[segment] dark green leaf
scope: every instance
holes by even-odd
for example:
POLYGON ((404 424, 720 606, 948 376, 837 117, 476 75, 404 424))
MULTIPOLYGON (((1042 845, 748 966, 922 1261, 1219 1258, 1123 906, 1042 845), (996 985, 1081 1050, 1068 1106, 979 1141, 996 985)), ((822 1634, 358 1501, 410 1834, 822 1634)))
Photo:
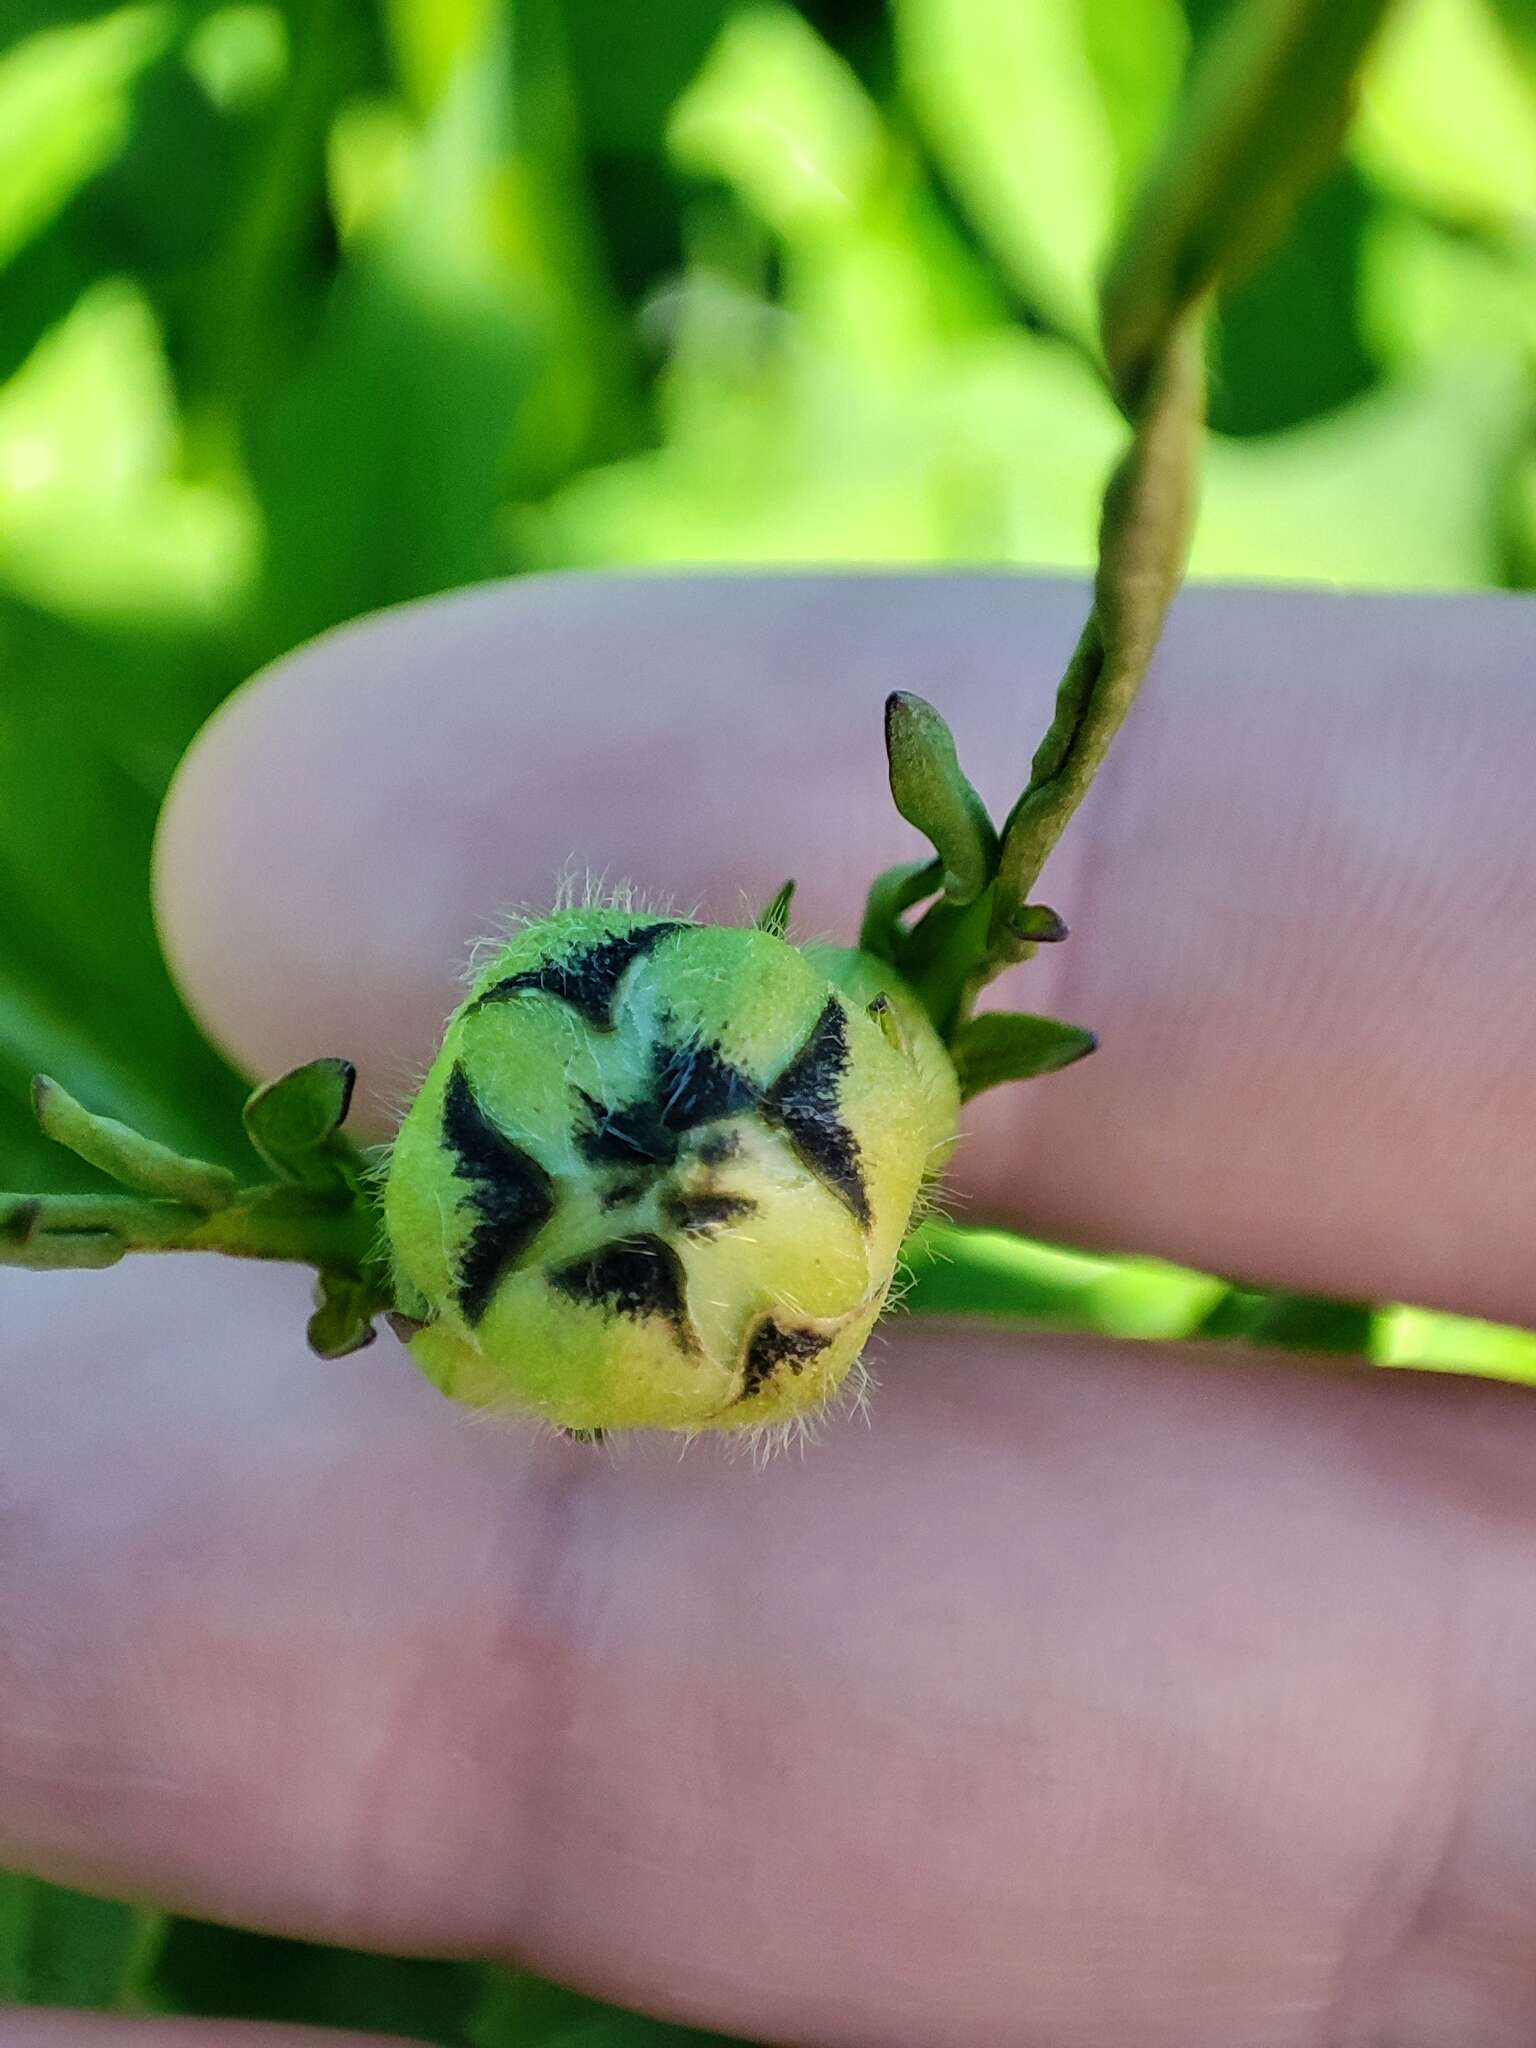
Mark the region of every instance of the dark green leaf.
POLYGON ((756 920, 757 929, 783 939, 788 932, 790 911, 796 885, 794 879, 786 881, 760 912, 756 920))
POLYGON ((1251 1343, 1276 1346, 1292 1351, 1369 1357, 1376 1311, 1370 1303, 1282 1292, 1264 1292, 1231 1285, 1202 1318, 1191 1335, 1215 1339, 1240 1339, 1251 1343))
POLYGON ((398 2036, 463 2048, 471 2015, 482 1997, 482 1973, 477 1966, 453 1962, 365 1954, 182 1919, 171 1922, 147 1985, 149 2000, 161 2010, 272 2022, 302 2023, 398 2036))
POLYGON ((353 1273, 326 1269, 320 1273, 317 1284, 317 1307, 307 1323, 307 1340, 312 1351, 323 1359, 335 1359, 350 1355, 373 1342, 377 1333, 373 1320, 380 1306, 368 1283, 353 1273))
POLYGON ((243 1112, 246 1131, 257 1154, 282 1178, 310 1186, 354 1185, 360 1165, 355 1149, 337 1135, 349 1107, 356 1076, 355 1066, 344 1058, 330 1057, 314 1060, 262 1086, 249 1097, 243 1112))
POLYGON ((0 1872, 0 2003, 91 2008, 109 2007, 122 2001, 132 1989, 137 1968, 156 1936, 160 1916, 127 1905, 86 1895, 17 1874, 0 1872))
POLYGON ((943 866, 940 860, 900 864, 881 873, 869 890, 859 941, 861 950, 891 962, 897 959, 903 933, 902 918, 905 912, 937 892, 943 884, 943 866))

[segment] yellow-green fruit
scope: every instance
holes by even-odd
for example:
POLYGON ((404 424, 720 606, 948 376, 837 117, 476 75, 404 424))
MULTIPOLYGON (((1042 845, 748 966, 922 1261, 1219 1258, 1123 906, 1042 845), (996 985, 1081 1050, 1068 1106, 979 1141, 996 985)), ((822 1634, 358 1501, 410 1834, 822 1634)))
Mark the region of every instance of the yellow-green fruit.
POLYGON ((953 1067, 917 1000, 868 955, 828 948, 797 949, 767 932, 706 926, 664 916, 590 907, 558 913, 523 930, 479 972, 398 1135, 385 1188, 385 1220, 412 1353, 445 1393, 477 1406, 525 1410, 569 1430, 738 1428, 774 1422, 822 1403, 850 1371, 882 1307, 919 1191, 948 1156, 959 1101, 953 1067))

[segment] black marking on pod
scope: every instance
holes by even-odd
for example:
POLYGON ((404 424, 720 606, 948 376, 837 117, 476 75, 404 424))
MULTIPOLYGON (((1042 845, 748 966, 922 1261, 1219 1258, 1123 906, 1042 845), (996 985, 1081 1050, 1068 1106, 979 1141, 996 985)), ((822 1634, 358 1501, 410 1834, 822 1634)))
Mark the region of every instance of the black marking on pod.
POLYGON ((758 1212, 759 1205, 755 1199, 723 1192, 707 1191, 695 1192, 674 1191, 667 1194, 663 1203, 664 1213, 669 1223, 689 1236, 698 1238, 710 1236, 715 1232, 758 1212))
POLYGON ((576 1008, 596 1028, 607 1031, 615 1028, 614 1005, 623 975, 636 960, 646 955, 670 935, 690 927, 674 920, 658 922, 607 936, 578 947, 562 957, 504 978, 482 992, 471 1008, 532 992, 548 993, 576 1008))
POLYGON ((709 1135, 696 1146, 696 1158, 705 1165, 720 1166, 739 1154, 741 1147, 740 1132, 732 1131, 709 1135))
POLYGON ((610 1108, 582 1090, 577 1091, 589 1112, 590 1124, 576 1135, 579 1148, 588 1162, 629 1168, 671 1166, 678 1157, 682 1135, 691 1130, 756 1106, 760 1092, 749 1076, 725 1058, 716 1044, 694 1042, 679 1044, 659 1041, 652 1047, 650 1076, 646 1094, 629 1103, 610 1108))
POLYGON ((609 1184, 600 1194, 600 1206, 606 1212, 632 1204, 642 1198, 647 1191, 647 1182, 643 1177, 633 1176, 618 1179, 609 1184))
POLYGON ((555 1290, 573 1300, 591 1304, 637 1320, 658 1315, 673 1324, 680 1342, 690 1350, 696 1343, 687 1316, 684 1269, 676 1250, 658 1235, 646 1234, 612 1241, 585 1257, 552 1271, 548 1281, 555 1290))
POLYGON ((861 1225, 868 1229, 871 1215, 858 1141, 840 1113, 839 1088, 849 1060, 845 1013, 835 996, 829 998, 804 1045, 763 1100, 763 1114, 782 1127, 803 1163, 846 1203, 861 1225))
POLYGON ((588 1113, 589 1123, 577 1133, 577 1144, 584 1158, 594 1165, 607 1165, 632 1170, 671 1164, 677 1153, 676 1135, 667 1132, 656 1115, 656 1105, 645 1098, 621 1107, 607 1107, 585 1090, 576 1090, 588 1113))
POLYGON ((806 1365, 830 1345, 832 1337, 813 1330, 782 1325, 770 1316, 758 1325, 748 1344, 743 1369, 743 1389, 740 1399, 745 1400, 755 1395, 786 1366, 797 1377, 806 1365))
POLYGON ((481 1321, 504 1274, 518 1261, 555 1209, 554 1185, 545 1170, 492 1123, 476 1099, 462 1065, 456 1063, 449 1077, 443 1105, 443 1140, 454 1155, 456 1172, 470 1185, 466 1201, 478 1219, 460 1261, 456 1297, 466 1321, 472 1326, 481 1321))

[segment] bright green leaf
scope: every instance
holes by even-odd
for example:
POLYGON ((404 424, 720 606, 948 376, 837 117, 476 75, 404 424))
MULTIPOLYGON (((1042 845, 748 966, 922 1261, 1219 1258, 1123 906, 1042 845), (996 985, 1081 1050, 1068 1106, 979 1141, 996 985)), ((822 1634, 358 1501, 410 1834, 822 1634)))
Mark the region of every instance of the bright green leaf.
MULTIPOLYGON (((1111 236, 1120 170, 1116 145, 1078 0, 896 0, 895 12, 905 89, 943 166, 1014 279, 1054 321, 1086 342, 1096 338, 1097 279, 1111 236)), ((1120 0, 1121 13, 1158 13, 1120 0)))
POLYGON ((1513 50, 1487 0, 1414 0, 1398 8, 1365 72, 1352 144, 1357 160, 1386 187, 1460 224, 1528 236, 1536 216, 1536 93, 1512 61, 1513 50))
POLYGON ((133 86, 166 45, 172 15, 164 5, 127 6, 93 20, 41 30, 0 55, 0 267, 39 232, 84 184, 119 152, 129 132, 133 86))

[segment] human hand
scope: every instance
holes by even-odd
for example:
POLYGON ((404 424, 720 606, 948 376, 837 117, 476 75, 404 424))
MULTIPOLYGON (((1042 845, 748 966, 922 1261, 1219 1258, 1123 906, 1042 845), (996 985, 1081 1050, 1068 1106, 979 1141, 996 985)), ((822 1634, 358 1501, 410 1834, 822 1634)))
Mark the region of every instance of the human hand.
MULTIPOLYGON (((1536 1558, 1536 1410, 1521 1389, 896 1321, 878 1345, 874 1417, 758 1474, 717 1446, 596 1454, 448 1408, 392 1343, 327 1366, 303 1353, 304 1275, 147 1258, 99 1275, 4 1274, 0 1398, 0 1861, 213 1917, 363 1946, 516 1958, 619 2001, 770 2041, 1079 2048, 1287 2048, 1321 2041, 1500 2048, 1536 2033, 1536 1647, 1527 1623, 1536 1558)), ((1045 879, 1075 936, 1020 971, 1017 1000, 1100 1030, 1095 1060, 977 1103, 956 1170, 964 1217, 1160 1253, 1265 1281, 1534 1321, 1536 962, 1528 925, 1536 727, 1526 602, 1196 593, 1183 598, 1145 696, 1045 879)), ((218 719, 175 789, 161 845, 160 900, 170 954, 209 1029, 258 1073, 344 1051, 377 1118, 429 1053, 468 940, 515 900, 541 902, 569 857, 731 919, 794 871, 797 931, 849 930, 868 874, 909 850, 882 783, 877 710, 891 687, 934 697, 990 799, 1016 789, 1084 605, 1081 591, 1013 578, 537 580, 383 616, 295 655, 218 719)), ((72 2017, 9 2015, 0 2044, 80 2036, 72 2017)))

